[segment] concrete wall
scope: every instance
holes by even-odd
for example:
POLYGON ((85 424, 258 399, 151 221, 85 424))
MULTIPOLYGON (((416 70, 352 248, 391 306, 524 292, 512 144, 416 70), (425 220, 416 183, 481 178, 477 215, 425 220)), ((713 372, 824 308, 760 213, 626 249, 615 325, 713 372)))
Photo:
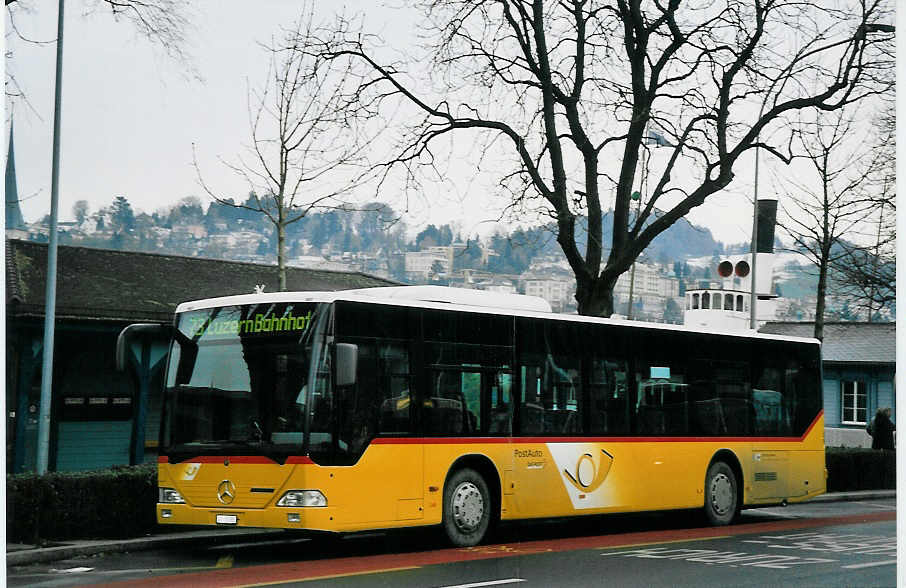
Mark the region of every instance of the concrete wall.
POLYGON ((859 447, 870 448, 872 440, 864 429, 854 428, 825 428, 825 446, 830 447, 859 447))

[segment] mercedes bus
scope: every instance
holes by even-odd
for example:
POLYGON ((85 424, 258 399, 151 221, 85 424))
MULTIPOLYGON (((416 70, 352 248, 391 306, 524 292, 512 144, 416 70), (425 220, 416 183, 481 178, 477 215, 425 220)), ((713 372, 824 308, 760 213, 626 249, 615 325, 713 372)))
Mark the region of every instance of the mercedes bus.
POLYGON ((717 333, 683 327, 551 313, 543 299, 449 288, 412 286, 348 291, 259 293, 181 303, 176 310, 166 372, 160 436, 158 522, 163 524, 261 527, 340 532, 438 525, 455 546, 475 546, 498 521, 638 511, 700 508, 711 525, 729 525, 743 508, 806 500, 826 491, 820 345, 817 340, 744 333, 717 333))

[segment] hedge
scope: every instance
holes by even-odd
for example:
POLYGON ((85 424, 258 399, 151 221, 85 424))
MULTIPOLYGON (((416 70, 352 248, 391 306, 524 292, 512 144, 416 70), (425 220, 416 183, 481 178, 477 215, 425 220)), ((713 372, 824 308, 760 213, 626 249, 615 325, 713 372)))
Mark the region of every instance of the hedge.
POLYGON ((41 476, 34 474, 7 475, 7 541, 39 544, 49 541, 83 538, 124 538, 141 536, 154 532, 156 528, 157 476, 157 464, 149 464, 138 466, 122 466, 100 471, 51 473, 41 476))
POLYGON ((827 488, 828 492, 855 490, 886 489, 896 489, 896 453, 892 451, 887 451, 858 448, 828 447, 826 451, 826 465, 828 472, 827 488))
MULTIPOLYGON (((45 475, 21 474, 7 476, 7 541, 39 544, 47 541, 92 538, 118 538, 139 537, 156 531, 157 471, 156 463, 138 466, 123 466, 101 471, 85 472, 50 473, 45 475)), ((826 461, 828 472, 827 491, 895 489, 895 452, 853 448, 827 448, 826 461)))

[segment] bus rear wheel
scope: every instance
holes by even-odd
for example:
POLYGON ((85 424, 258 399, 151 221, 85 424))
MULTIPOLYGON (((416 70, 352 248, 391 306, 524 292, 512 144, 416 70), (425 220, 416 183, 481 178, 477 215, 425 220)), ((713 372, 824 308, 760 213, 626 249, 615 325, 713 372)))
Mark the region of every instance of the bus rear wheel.
POLYGON ((716 526, 722 526, 730 524, 736 517, 740 509, 738 498, 738 482, 735 474, 730 466, 722 461, 717 461, 708 468, 705 481, 705 497, 704 512, 709 523, 716 526))
POLYGON ((474 546, 484 538, 490 524, 492 503, 487 483, 479 473, 469 468, 463 468, 453 473, 445 485, 443 500, 443 527, 448 538, 454 545, 462 547, 474 546))

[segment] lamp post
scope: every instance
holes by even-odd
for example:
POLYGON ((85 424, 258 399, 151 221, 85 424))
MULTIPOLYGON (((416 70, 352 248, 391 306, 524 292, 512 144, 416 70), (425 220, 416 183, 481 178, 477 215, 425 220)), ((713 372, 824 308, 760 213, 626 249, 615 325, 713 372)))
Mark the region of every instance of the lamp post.
MULTIPOLYGON (((648 167, 650 156, 646 148, 642 155, 643 159, 642 172, 641 191, 636 191, 631 194, 631 199, 637 201, 637 209, 636 222, 639 222, 641 205, 647 186, 648 167)), ((669 142, 655 125, 655 129, 651 129, 646 125, 643 141, 647 144, 653 143, 655 147, 664 146, 673 146, 669 142)), ((636 263, 634 259, 630 272, 629 305, 628 303, 627 318, 631 320, 632 316, 633 295, 635 276, 636 263)))
POLYGON ((40 475, 46 473, 48 465, 50 424, 50 407, 52 396, 52 384, 57 263, 57 230, 59 179, 61 100, 64 16, 64 0, 59 0, 57 45, 52 160, 51 198, 48 255, 46 282, 45 313, 43 345, 43 354, 36 463, 36 472, 40 475))
MULTIPOLYGON (((632 317, 633 295, 635 277, 636 263, 634 259, 631 267, 630 274, 629 297, 627 313, 627 319, 631 321, 632 317)), ((640 214, 641 200, 642 200, 640 191, 636 191, 631 194, 631 199, 637 201, 637 211, 636 220, 638 220, 640 214)), ((644 183, 644 176, 643 178, 643 185, 644 183)))
MULTIPOLYGON (((757 283, 756 279, 757 255, 758 208, 758 194, 759 172, 760 148, 760 130, 756 137, 754 183, 753 219, 751 241, 751 275, 750 302, 750 329, 757 330, 757 316, 756 312, 757 300, 757 283)), ((764 104, 763 102, 759 111, 758 121, 761 121, 763 114, 764 104)))

